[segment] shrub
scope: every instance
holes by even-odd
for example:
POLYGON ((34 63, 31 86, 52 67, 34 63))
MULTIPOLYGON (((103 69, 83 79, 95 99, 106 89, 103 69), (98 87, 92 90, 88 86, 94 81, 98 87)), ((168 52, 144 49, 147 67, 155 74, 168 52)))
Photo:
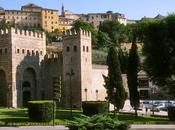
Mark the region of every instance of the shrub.
POLYGON ((168 114, 169 120, 174 121, 175 121, 175 107, 169 107, 168 110, 168 114))
MULTIPOLYGON (((56 113, 56 103, 52 101, 29 101, 28 104, 28 115, 30 119, 30 120, 40 122, 48 122, 52 120, 53 118, 53 113, 55 116, 56 113), (53 111, 53 106, 54 108, 54 114, 53 111)), ((55 117, 54 115, 54 119, 55 117)))
POLYGON ((101 115, 97 115, 90 117, 83 116, 79 118, 75 118, 75 120, 70 122, 69 123, 67 126, 71 130, 128 130, 129 126, 130 125, 125 122, 121 121, 120 121, 115 117, 116 118, 111 118, 109 115, 105 114, 106 115, 102 114, 101 115))
POLYGON ((88 116, 90 116, 100 113, 108 112, 109 108, 109 106, 107 102, 103 101, 86 101, 82 103, 83 113, 84 114, 88 116))

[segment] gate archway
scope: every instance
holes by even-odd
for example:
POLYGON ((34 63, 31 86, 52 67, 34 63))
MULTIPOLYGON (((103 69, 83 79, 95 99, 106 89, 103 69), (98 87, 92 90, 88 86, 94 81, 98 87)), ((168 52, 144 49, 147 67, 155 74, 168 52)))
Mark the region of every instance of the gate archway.
POLYGON ((36 80, 36 74, 35 70, 31 68, 28 68, 24 70, 23 76, 22 91, 22 100, 23 104, 22 102, 23 107, 27 107, 28 101, 33 100, 35 98, 36 80))
POLYGON ((0 70, 0 106, 3 107, 7 106, 7 86, 6 75, 4 71, 2 70, 0 70))

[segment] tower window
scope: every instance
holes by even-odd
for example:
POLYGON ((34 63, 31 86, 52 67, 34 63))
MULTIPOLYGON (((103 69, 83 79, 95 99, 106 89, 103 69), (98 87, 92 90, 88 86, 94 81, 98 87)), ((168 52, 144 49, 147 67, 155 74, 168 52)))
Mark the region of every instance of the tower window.
POLYGON ((83 46, 83 52, 85 52, 85 46, 83 46))
POLYGON ((2 49, 0 49, 0 55, 2 55, 2 49))
POLYGON ((17 53, 20 53, 20 49, 17 49, 17 53))
POLYGON ((35 54, 33 49, 32 51, 32 55, 34 55, 35 54))
POLYGON ((68 53, 70 51, 70 49, 67 45, 66 51, 67 50, 68 53))
POLYGON ((27 49, 27 54, 30 55, 30 51, 28 50, 27 49))
POLYGON ((7 47, 5 50, 5 53, 7 53, 7 47))
POLYGON ((40 51, 40 55, 42 55, 42 51, 40 51))
POLYGON ((86 48, 86 52, 90 51, 89 50, 88 45, 86 48))
POLYGON ((22 48, 22 54, 26 53, 25 52, 24 48, 23 50, 22 48))
POLYGON ((39 53, 40 52, 36 51, 36 55, 39 55, 39 53))
POLYGON ((74 52, 77 52, 77 46, 74 46, 74 52))

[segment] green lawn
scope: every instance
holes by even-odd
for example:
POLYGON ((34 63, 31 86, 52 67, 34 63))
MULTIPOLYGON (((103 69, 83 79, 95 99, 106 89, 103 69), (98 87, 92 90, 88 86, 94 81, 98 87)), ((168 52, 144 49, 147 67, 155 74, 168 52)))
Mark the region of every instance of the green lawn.
MULTIPOLYGON (((0 126, 27 126, 44 125, 51 125, 54 123, 50 122, 48 123, 36 122, 31 122, 28 117, 27 110, 28 109, 0 109, 0 126)), ((70 115, 70 111, 68 110, 57 110, 56 114, 55 125, 66 125, 70 119, 71 121, 72 119, 70 115)), ((78 117, 81 113, 81 111, 78 111, 74 110, 73 112, 73 116, 78 117)))
MULTIPOLYGON (((31 122, 28 117, 27 113, 27 109, 0 109, 0 126, 27 126, 44 125, 52 125, 52 122, 46 123, 31 122)), ((136 117, 132 114, 128 113, 121 113, 118 115, 118 119, 124 121, 126 121, 132 124, 169 124, 174 122, 169 122, 167 117, 156 117, 144 116, 136 117)), ((56 125, 66 125, 70 119, 71 121, 72 119, 70 115, 70 111, 68 110, 61 110, 57 109, 57 112, 55 122, 56 125)), ((74 110, 73 112, 73 116, 76 117, 81 116, 79 115, 83 112, 74 110)), ((112 113, 111 116, 114 116, 112 113)))

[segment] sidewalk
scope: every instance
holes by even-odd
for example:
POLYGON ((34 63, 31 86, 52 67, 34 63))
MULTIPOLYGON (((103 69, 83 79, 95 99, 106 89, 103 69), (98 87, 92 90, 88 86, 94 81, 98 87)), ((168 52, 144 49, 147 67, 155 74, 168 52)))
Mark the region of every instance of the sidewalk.
POLYGON ((23 127, 0 127, 0 130, 67 130, 69 129, 64 126, 27 126, 29 127, 25 126, 21 126, 23 127))
MULTIPOLYGON (((64 126, 32 126, 26 127, 27 126, 23 127, 0 127, 0 130, 70 130, 64 126)), ((128 130, 175 130, 175 125, 131 125, 131 128, 128 130)))
POLYGON ((175 130, 175 125, 131 125, 131 128, 128 130, 175 130))

